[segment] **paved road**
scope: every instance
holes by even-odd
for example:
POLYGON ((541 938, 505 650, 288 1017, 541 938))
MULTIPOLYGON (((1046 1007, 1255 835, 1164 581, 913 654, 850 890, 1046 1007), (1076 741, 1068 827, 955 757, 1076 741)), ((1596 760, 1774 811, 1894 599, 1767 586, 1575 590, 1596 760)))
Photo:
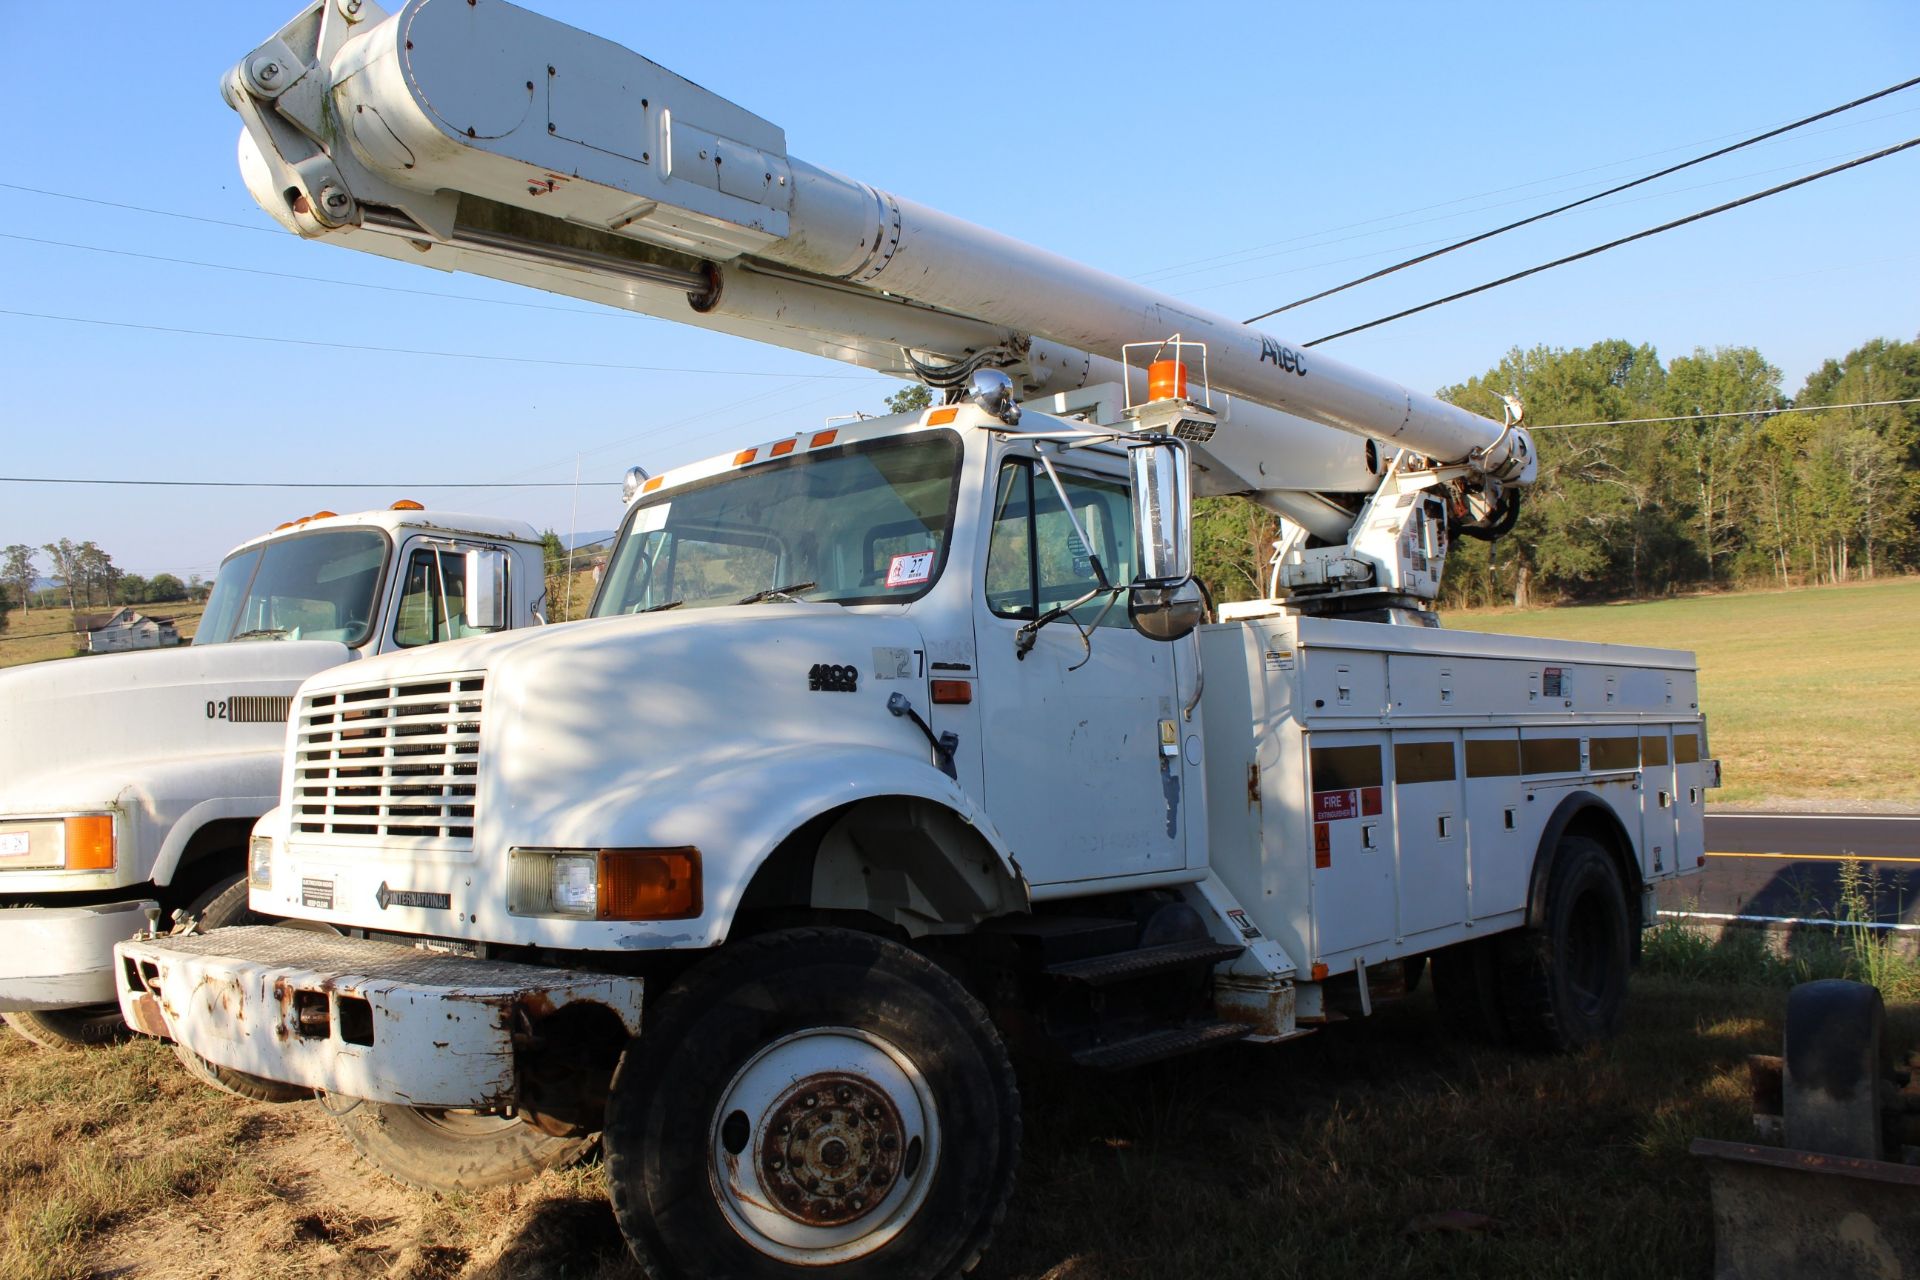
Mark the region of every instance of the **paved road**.
POLYGON ((1876 890, 1873 895, 1874 918, 1882 921, 1920 925, 1920 815, 1896 816, 1827 814, 1713 813, 1706 818, 1707 865, 1702 872, 1662 891, 1661 908, 1741 915, 1791 918, 1832 917, 1840 897, 1839 873, 1843 860, 1850 856, 1861 859, 1876 890))

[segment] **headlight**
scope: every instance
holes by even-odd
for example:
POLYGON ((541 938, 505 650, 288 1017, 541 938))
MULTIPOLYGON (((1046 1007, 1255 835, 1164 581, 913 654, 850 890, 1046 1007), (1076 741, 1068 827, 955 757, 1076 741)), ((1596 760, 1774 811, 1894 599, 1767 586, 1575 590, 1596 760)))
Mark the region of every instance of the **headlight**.
POLYGON ((554 911, 592 918, 597 912, 598 896, 597 858, 591 855, 555 855, 550 861, 549 904, 554 911))
POLYGON ((660 920, 697 918, 703 910, 701 858, 696 847, 583 850, 513 850, 509 914, 607 920, 660 920))
POLYGON ((93 814, 11 823, 0 829, 0 870, 110 870, 115 866, 116 836, 112 814, 93 814))
POLYGON ((249 878, 252 886, 263 890, 272 888, 272 859, 274 844, 272 836, 254 835, 249 840, 249 878))

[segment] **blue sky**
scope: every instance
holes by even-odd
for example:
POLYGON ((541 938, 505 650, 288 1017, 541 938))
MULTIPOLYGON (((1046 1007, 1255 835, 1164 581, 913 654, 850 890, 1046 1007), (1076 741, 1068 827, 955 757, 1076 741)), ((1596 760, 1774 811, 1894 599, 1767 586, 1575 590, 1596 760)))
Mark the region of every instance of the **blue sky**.
MULTIPOLYGON (((1920 6, 1912 4, 1264 4, 668 5, 542 1, 532 6, 627 45, 784 126, 792 154, 1231 314, 1248 315, 1386 263, 1920 74, 1920 6)), ((218 98, 217 77, 296 11, 277 3, 54 5, 0 2, 0 109, 11 122, 0 189, 0 310, 383 348, 354 352, 0 315, 0 475, 395 482, 394 489, 277 491, 0 485, 0 544, 93 538, 133 572, 211 573, 227 547, 291 516, 418 498, 453 509, 516 515, 564 530, 575 520, 571 491, 411 491, 409 482, 613 479, 634 461, 657 469, 814 425, 833 413, 876 409, 896 383, 784 351, 298 241, 251 205, 233 163, 238 120, 218 98), (672 374, 404 355, 387 348, 730 371, 672 374), (31 193, 21 186, 193 215, 198 223, 31 193), (125 256, 143 254, 297 276, 289 279, 125 256)), ((1783 369, 1789 394, 1810 369, 1874 336, 1915 337, 1920 319, 1920 148, 1750 207, 1331 345, 1337 356, 1425 391, 1487 370, 1510 346, 1629 338, 1677 355, 1699 345, 1754 344, 1783 369)), ((1920 88, 1267 323, 1281 337, 1310 338, 1920 135, 1920 88)), ((580 491, 578 528, 608 528, 618 519, 617 487, 580 491)))

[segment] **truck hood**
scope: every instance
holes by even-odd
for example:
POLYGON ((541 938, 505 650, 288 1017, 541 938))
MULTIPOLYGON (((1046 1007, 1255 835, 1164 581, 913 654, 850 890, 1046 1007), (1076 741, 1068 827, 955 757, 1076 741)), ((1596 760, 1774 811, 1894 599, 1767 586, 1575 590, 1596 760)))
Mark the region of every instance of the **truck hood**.
POLYGON ((143 766, 173 766, 184 760, 279 751, 285 735, 285 703, 304 679, 323 669, 345 663, 353 653, 341 644, 321 640, 220 644, 71 659, 0 671, 0 814, 95 808, 120 801, 129 788, 137 789, 143 766))
POLYGON ((930 746, 912 722, 887 711, 889 695, 903 693, 923 715, 927 713, 924 641, 916 625, 899 612, 858 612, 827 604, 773 603, 589 620, 387 655, 324 674, 302 688, 303 699, 335 689, 483 672, 485 693, 477 794, 476 848, 485 852, 514 846, 680 839, 658 821, 674 805, 683 780, 745 770, 755 758, 790 750, 811 752, 828 768, 836 750, 864 748, 928 762, 930 746))

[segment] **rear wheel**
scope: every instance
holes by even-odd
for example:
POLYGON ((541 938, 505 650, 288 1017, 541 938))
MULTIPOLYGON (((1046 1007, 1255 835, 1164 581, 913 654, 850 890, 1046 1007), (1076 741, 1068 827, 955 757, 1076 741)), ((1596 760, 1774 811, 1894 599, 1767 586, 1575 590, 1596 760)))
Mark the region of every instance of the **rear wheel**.
MULTIPOLYGON (((251 1100, 270 1103, 286 1103, 312 1098, 312 1091, 304 1087, 275 1081, 215 1064, 174 1041, 171 1048, 189 1075, 212 1087, 251 1100)), ((253 912, 249 905, 249 888, 243 875, 219 880, 197 897, 187 910, 202 932, 229 926, 273 923, 272 918, 253 912)))
POLYGON ((621 1229, 641 1263, 654 1278, 723 1275, 743 1280, 824 1275, 907 1280, 960 1275, 982 1254, 1011 1194, 1020 1134, 1019 1100, 1011 1063, 983 1009, 953 977, 913 950, 871 935, 831 929, 795 929, 739 942, 689 974, 664 998, 615 1074, 605 1136, 609 1184, 621 1229))
POLYGON ((130 1033, 117 1004, 103 1004, 61 1009, 12 1012, 0 1016, 14 1031, 42 1048, 55 1049, 110 1044, 126 1038, 130 1033))
POLYGON ((1544 920, 1539 926, 1502 940, 1505 949, 1501 977, 1508 1024, 1515 1038, 1526 1047, 1550 1051, 1567 1051, 1610 1038, 1617 1032, 1624 1010, 1632 952, 1631 924, 1624 887, 1613 859, 1601 844, 1585 836, 1566 836, 1558 844, 1549 882, 1544 920))
POLYGON ((547 1169, 574 1164, 593 1148, 595 1135, 561 1137, 546 1133, 517 1116, 463 1109, 416 1108, 395 1104, 329 1099, 324 1104, 355 1148, 385 1174, 408 1185, 433 1192, 477 1191, 527 1180, 547 1169))

